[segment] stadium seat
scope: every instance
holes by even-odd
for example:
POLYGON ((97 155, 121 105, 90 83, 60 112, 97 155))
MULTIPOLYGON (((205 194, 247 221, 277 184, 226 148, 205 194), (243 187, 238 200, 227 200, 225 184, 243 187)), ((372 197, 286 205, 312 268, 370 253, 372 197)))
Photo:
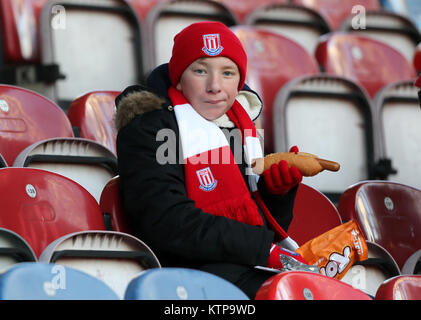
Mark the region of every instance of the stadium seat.
POLYGON ((32 144, 23 150, 16 158, 13 164, 14 167, 29 167, 42 169, 54 172, 67 177, 73 180, 81 185, 89 191, 95 199, 99 202, 101 193, 105 185, 110 179, 118 174, 116 155, 102 145, 91 140, 80 138, 54 138, 37 142, 32 144))
POLYGON ((261 286, 256 295, 255 300, 372 300, 369 296, 361 291, 339 280, 335 279, 319 274, 300 271, 291 271, 278 274, 270 278, 261 286))
POLYGON ((11 230, 0 227, 0 272, 5 269, 17 263, 28 262, 36 262, 37 258, 35 254, 29 244, 19 235, 11 230))
POLYGON ((275 100, 273 113, 274 129, 274 152, 285 152, 290 146, 297 145, 301 151, 315 154, 321 158, 338 162, 342 166, 338 172, 324 171, 315 176, 302 178, 304 183, 324 193, 336 204, 340 195, 349 185, 374 176, 373 161, 375 157, 377 141, 373 129, 373 110, 365 91, 355 83, 345 78, 323 75, 298 77, 288 82, 278 93, 275 100))
POLYGON ((366 8, 364 9, 368 11, 361 12, 356 15, 351 15, 346 19, 343 22, 339 29, 343 31, 356 33, 362 35, 368 36, 378 40, 391 46, 401 53, 407 60, 411 62, 414 56, 416 47, 421 40, 421 34, 417 27, 411 19, 405 15, 383 10, 377 10, 371 11, 366 8), (359 14, 363 20, 361 21, 357 21, 359 14))
POLYGON ((317 190, 303 183, 299 185, 294 204, 293 215, 293 219, 288 229, 288 235, 300 245, 302 245, 308 241, 341 224, 342 222, 336 207, 327 197, 317 190))
POLYGON ((383 282, 395 276, 401 275, 401 272, 396 262, 387 250, 386 250, 381 246, 373 242, 366 241, 368 252, 368 258, 363 261, 356 261, 341 280, 342 281, 351 285, 355 288, 360 290, 373 297, 374 297, 378 289, 383 282))
POLYGON ((105 226, 101 211, 97 202, 85 189, 75 182, 63 176, 51 172, 38 169, 9 167, 0 169, 0 205, 1 209, 0 218, 0 227, 8 229, 20 235, 31 246, 37 258, 48 244, 59 237, 72 232, 87 230, 104 230, 105 226))
POLYGON ((343 76, 361 85, 368 93, 371 98, 382 88, 391 83, 404 80, 414 80, 416 75, 413 65, 399 52, 388 44, 379 41, 366 36, 359 35, 354 33, 338 32, 334 32, 321 37, 315 53, 316 58, 325 73, 329 75, 343 76))
POLYGON ((236 25, 236 19, 226 6, 214 1, 206 0, 164 0, 156 4, 148 13, 144 26, 143 46, 146 57, 144 69, 146 73, 151 71, 156 67, 164 63, 168 63, 170 59, 172 50, 174 36, 185 27, 194 22, 202 21, 206 20, 219 21, 229 26, 236 25))
POLYGON ((103 282, 83 272, 61 265, 56 264, 34 263, 27 262, 12 266, 0 275, 0 300, 118 300, 117 294, 103 282))
POLYGON ((41 36, 41 64, 46 65, 54 64, 58 66, 61 77, 60 81, 55 81, 49 84, 49 89, 52 93, 50 98, 55 101, 67 112, 70 103, 79 96, 88 92, 98 90, 120 90, 143 79, 143 50, 141 44, 141 28, 136 14, 128 3, 121 1, 102 1, 97 4, 90 2, 71 2, 63 0, 50 1, 42 7, 40 20, 41 36))
POLYGON ((74 129, 76 128, 80 137, 93 140, 103 145, 113 152, 116 156, 116 137, 117 133, 113 123, 116 110, 115 103, 115 98, 121 91, 95 91, 87 93, 73 101, 70 106, 67 114, 74 129))
POLYGON ((365 10, 369 11, 373 10, 377 10, 381 9, 381 7, 378 0, 349 0, 345 1, 339 0, 291 0, 292 3, 302 5, 310 8, 318 12, 326 20, 330 27, 332 31, 338 30, 344 20, 355 10, 354 7, 359 6, 363 6, 365 10))
POLYGON ((409 275, 403 275, 401 276, 397 276, 386 281, 380 286, 375 296, 375 300, 421 300, 421 276, 417 275, 407 276, 409 275))
POLYGON ((247 18, 245 24, 249 25, 277 33, 287 37, 297 42, 307 50, 309 54, 313 55, 320 36, 331 31, 331 30, 325 19, 317 12, 311 8, 299 5, 271 3, 267 5, 256 8, 247 18))
POLYGON ((209 273, 197 270, 181 268, 162 268, 147 270, 141 273, 130 282, 125 293, 125 300, 248 300, 248 297, 238 288, 226 280, 209 273))
POLYGON ((264 129, 264 137, 265 153, 273 152, 273 136, 274 132, 273 123, 273 105, 276 94, 283 85, 290 80, 299 76, 314 74, 318 73, 317 62, 302 46, 290 39, 281 35, 268 31, 249 26, 236 26, 231 28, 238 37, 242 43, 248 56, 247 82, 254 91, 258 92, 263 101, 263 110, 258 120, 260 122, 259 126, 264 129))
POLYGON ((418 95, 419 88, 414 86, 414 81, 398 81, 383 88, 378 92, 373 101, 373 105, 378 119, 379 129, 378 129, 380 145, 381 147, 379 157, 391 160, 391 164, 397 172, 390 176, 388 180, 412 186, 421 189, 421 168, 418 161, 421 156, 421 150, 419 147, 421 140, 421 120, 420 103, 418 95))
POLYGON ((389 252, 395 260, 401 270, 408 258, 415 252, 421 248, 421 190, 403 184, 387 181, 363 181, 350 186, 341 196, 338 205, 338 209, 343 221, 354 220, 358 223, 367 240, 379 244, 389 252))
POLYGON ((160 263, 154 254, 148 246, 140 240, 128 234, 118 232, 89 230, 89 231, 78 232, 65 235, 55 240, 47 246, 40 256, 38 261, 46 263, 54 263, 71 267, 87 273, 101 280, 112 288, 122 300, 124 296, 124 292, 129 282, 142 271, 151 268, 161 268, 160 263))
POLYGON ((118 175, 108 181, 103 190, 101 194, 100 201, 99 203, 104 216, 109 222, 110 225, 111 223, 110 230, 112 230, 131 234, 132 230, 129 224, 128 219, 125 215, 122 198, 120 192, 120 179, 118 175))
POLYGON ((55 137, 74 137, 71 124, 65 113, 52 101, 32 91, 19 87, 7 85, 0 85, 0 152, 10 167, 19 153, 28 146, 37 141, 55 137))
POLYGON ((289 0, 244 0, 239 1, 227 0, 214 0, 221 3, 228 7, 234 15, 239 24, 245 24, 246 18, 255 10, 260 7, 271 4, 288 4, 289 0))

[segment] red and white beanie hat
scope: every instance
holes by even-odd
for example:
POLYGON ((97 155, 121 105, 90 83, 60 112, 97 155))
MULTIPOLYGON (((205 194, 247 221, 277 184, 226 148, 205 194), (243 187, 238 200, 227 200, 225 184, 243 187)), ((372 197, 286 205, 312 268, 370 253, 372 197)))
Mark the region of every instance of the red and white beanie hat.
POLYGON ((245 81, 247 66, 247 55, 238 37, 226 26, 223 23, 217 22, 204 21, 191 24, 180 32, 174 38, 174 42, 172 54, 169 64, 169 69, 170 79, 173 86, 177 85, 182 74, 187 67, 196 60, 203 57, 227 57, 237 64, 240 74, 239 91, 243 86, 245 81))

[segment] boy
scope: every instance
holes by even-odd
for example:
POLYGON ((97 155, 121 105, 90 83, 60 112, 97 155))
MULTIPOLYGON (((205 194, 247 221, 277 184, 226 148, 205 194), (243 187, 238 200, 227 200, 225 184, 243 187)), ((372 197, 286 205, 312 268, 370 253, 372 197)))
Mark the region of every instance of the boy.
MULTIPOLYGON (((263 156, 253 121, 260 115, 261 105, 259 97, 245 85, 247 62, 246 54, 238 38, 224 25, 218 22, 199 22, 189 26, 175 36, 171 62, 154 70, 147 80, 148 88, 137 86, 127 88, 116 100, 117 109, 116 124, 118 130, 117 145, 122 196, 135 234, 152 248, 163 266, 194 268, 215 274, 233 283, 243 290, 250 298, 254 297, 261 284, 275 274, 254 267, 259 266, 281 269, 280 253, 293 256, 300 261, 304 261, 292 253, 287 253, 274 243, 283 239, 279 235, 280 228, 287 229, 292 219, 293 204, 297 188, 302 179, 301 173, 294 167, 289 168, 285 160, 265 171, 261 180, 249 171, 251 160, 263 156), (170 163, 162 160, 182 153, 182 160, 170 163), (172 133, 163 136, 163 132, 172 133)), ((290 150, 298 151, 296 147, 290 150)))

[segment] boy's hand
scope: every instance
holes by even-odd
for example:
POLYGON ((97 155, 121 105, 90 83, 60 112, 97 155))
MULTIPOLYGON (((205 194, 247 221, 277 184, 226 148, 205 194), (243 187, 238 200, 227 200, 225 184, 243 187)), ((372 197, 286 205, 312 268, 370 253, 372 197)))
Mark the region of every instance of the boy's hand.
MULTIPOLYGON (((285 160, 281 160, 278 164, 274 164, 268 169, 263 172, 264 181, 267 191, 272 194, 285 195, 291 189, 295 186, 302 181, 302 175, 300 171, 294 166, 289 167, 287 162, 285 160)), ((299 151, 297 146, 293 146, 289 151, 290 152, 298 153, 299 151)))
POLYGON ((292 264, 296 265, 301 266, 301 264, 307 265, 307 263, 301 255, 297 253, 283 248, 273 243, 271 246, 269 258, 267 264, 267 266, 271 268, 280 270, 285 269, 289 269, 290 266, 284 265, 281 260, 288 261, 292 266, 292 264), (291 263, 292 260, 295 263, 291 263), (285 259, 281 259, 284 257, 285 259))

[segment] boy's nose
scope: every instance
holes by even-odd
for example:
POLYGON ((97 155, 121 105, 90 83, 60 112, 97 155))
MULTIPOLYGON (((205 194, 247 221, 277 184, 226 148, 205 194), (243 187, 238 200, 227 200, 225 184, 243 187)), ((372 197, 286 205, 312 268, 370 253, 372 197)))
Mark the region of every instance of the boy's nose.
POLYGON ((219 75, 210 74, 209 79, 208 77, 207 91, 210 93, 217 93, 221 91, 220 77, 217 76, 219 75))

